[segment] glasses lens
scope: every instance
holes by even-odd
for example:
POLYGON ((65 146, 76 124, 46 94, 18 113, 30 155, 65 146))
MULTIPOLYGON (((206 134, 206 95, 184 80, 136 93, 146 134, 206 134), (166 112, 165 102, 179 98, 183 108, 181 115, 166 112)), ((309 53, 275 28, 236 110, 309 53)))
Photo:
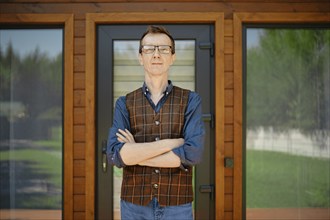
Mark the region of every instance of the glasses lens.
POLYGON ((147 54, 153 53, 155 50, 155 46, 149 45, 145 45, 142 47, 142 51, 147 54))
POLYGON ((162 46, 158 46, 158 48, 159 52, 165 54, 169 54, 171 51, 171 47, 166 45, 162 46))

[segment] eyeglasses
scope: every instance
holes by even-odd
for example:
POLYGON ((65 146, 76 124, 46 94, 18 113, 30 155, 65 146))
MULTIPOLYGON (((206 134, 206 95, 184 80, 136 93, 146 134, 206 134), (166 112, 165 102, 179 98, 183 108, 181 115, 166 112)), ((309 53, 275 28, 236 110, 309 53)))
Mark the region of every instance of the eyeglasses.
POLYGON ((168 45, 157 45, 159 46, 153 45, 142 45, 141 47, 141 51, 146 54, 151 54, 155 52, 156 48, 158 48, 158 52, 162 54, 167 54, 171 53, 172 49, 172 47, 168 45))

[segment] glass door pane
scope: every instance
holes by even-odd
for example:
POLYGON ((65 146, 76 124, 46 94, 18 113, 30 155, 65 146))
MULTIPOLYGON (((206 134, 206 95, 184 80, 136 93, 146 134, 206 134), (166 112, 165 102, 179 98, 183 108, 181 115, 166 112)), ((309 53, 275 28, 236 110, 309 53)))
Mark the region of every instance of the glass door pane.
POLYGON ((260 28, 252 27, 246 29, 246 131, 246 174, 246 219, 330 219, 330 214, 330 74, 329 68, 330 54, 330 28, 260 28))
POLYGON ((8 29, 0 28, 0 219, 41 219, 61 219, 62 215, 62 158, 63 98, 63 32, 62 28, 48 29, 8 29))
MULTIPOLYGON (((128 93, 142 86, 144 79, 144 71, 138 61, 139 41, 137 40, 114 40, 113 43, 114 53, 113 58, 114 56, 114 104, 119 96, 124 96, 128 93)), ((169 79, 173 81, 174 85, 194 91, 195 89, 195 40, 176 40, 175 42, 177 58, 170 70, 169 79)), ((113 176, 113 201, 114 219, 120 219, 120 195, 122 176, 122 169, 114 167, 113 176)))

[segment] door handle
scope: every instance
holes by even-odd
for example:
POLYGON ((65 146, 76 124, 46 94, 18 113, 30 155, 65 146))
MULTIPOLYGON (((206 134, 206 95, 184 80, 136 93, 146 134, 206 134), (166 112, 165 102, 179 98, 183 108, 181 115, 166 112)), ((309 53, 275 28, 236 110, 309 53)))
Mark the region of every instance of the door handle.
POLYGON ((211 129, 212 128, 214 128, 214 115, 211 113, 204 113, 206 114, 202 114, 202 118, 204 122, 210 122, 211 129))
POLYGON ((107 172, 107 156, 106 152, 107 146, 107 140, 103 140, 102 143, 102 169, 104 173, 107 172))
POLYGON ((212 185, 200 185, 199 190, 200 193, 210 193, 210 199, 213 200, 214 194, 214 186, 212 185))

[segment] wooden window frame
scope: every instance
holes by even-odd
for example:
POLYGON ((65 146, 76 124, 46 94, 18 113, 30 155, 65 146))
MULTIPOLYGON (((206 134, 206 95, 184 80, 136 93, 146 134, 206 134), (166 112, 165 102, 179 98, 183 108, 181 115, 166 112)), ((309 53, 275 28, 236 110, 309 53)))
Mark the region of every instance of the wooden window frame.
POLYGON ((216 117, 215 136, 215 188, 216 198, 215 202, 216 210, 216 219, 224 219, 224 139, 224 94, 225 90, 224 79, 224 14, 213 12, 207 13, 193 12, 189 13, 185 12, 166 12, 162 13, 146 12, 141 13, 90 13, 86 15, 86 94, 86 112, 85 116, 86 130, 86 196, 86 219, 94 219, 95 215, 94 205, 95 205, 95 144, 95 98, 96 58, 96 24, 130 24, 153 23, 165 23, 173 24, 177 23, 190 24, 195 24, 207 23, 215 25, 215 113, 216 117))
POLYGON ((63 160, 63 173, 64 171, 63 180, 63 210, 62 217, 65 219, 73 219, 73 34, 74 20, 72 14, 0 14, 0 24, 27 25, 64 25, 64 65, 63 63, 64 71, 64 96, 64 116, 63 131, 64 135, 63 160))
POLYGON ((233 17, 234 19, 234 159, 234 177, 233 190, 234 194, 233 199, 234 208, 233 219, 242 219, 245 212, 243 209, 243 188, 243 135, 243 89, 243 55, 242 57, 243 49, 242 36, 244 23, 249 24, 297 24, 330 23, 330 13, 234 13, 233 17))

